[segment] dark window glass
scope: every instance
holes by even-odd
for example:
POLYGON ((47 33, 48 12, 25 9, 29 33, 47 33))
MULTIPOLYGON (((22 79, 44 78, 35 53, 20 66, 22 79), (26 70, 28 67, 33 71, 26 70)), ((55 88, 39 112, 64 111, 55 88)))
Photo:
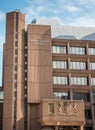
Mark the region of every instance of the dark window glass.
POLYGON ((73 99, 76 100, 84 100, 85 102, 89 102, 90 100, 90 98, 89 93, 81 93, 75 92, 73 95, 73 99))
POLYGON ((85 130, 92 130, 92 127, 85 127, 85 130))
POLYGON ((91 114, 91 110, 85 110, 85 115, 86 119, 91 119, 92 118, 91 114))

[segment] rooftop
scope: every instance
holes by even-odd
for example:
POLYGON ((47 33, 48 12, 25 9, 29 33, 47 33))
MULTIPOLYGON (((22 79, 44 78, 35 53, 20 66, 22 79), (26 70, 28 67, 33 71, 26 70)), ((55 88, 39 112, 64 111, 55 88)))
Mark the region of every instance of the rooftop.
POLYGON ((33 20, 32 19, 32 24, 48 25, 51 25, 51 30, 52 38, 68 39, 84 40, 95 40, 95 27, 87 27, 83 26, 85 27, 77 26, 73 26, 60 24, 60 22, 56 19, 39 18, 38 18, 33 20))

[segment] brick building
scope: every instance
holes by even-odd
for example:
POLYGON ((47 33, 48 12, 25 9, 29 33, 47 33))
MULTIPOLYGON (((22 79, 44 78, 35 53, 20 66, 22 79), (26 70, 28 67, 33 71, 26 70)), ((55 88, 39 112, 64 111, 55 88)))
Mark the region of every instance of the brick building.
POLYGON ((4 58, 3 67, 3 80, 4 92, 3 115, 3 130, 51 130, 49 129, 56 130, 95 130, 95 67, 95 28, 89 27, 78 27, 61 25, 55 20, 38 19, 34 19, 31 24, 28 24, 25 30, 25 15, 24 15, 18 11, 7 13, 6 22, 6 40, 4 46, 4 51, 3 60, 4 58))

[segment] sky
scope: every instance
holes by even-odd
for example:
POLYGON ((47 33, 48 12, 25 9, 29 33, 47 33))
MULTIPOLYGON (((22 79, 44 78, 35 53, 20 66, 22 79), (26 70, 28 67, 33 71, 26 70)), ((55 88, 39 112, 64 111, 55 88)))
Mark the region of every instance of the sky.
POLYGON ((2 63, 3 45, 4 41, 5 43, 5 39, 6 21, 6 13, 9 12, 13 11, 17 9, 21 9, 19 10, 24 14, 26 14, 26 24, 31 23, 32 19, 40 17, 53 18, 58 19, 61 24, 67 25, 84 26, 90 26, 95 27, 95 0, 0 0, 0 86, 2 83, 2 63))

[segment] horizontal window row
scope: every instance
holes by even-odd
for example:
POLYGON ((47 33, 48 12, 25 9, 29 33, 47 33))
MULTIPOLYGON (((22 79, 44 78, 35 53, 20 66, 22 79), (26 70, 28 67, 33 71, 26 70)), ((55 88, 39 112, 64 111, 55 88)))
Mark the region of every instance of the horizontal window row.
MULTIPOLYGON (((84 100, 86 102, 90 102, 90 93, 84 93, 78 92, 74 92, 72 94, 73 96, 73 100, 84 100)), ((55 92, 53 93, 54 95, 54 99, 59 99, 66 100, 70 99, 70 92, 55 92)), ((93 103, 95 103, 95 92, 93 92, 93 103)))
MULTIPOLYGON (((70 69, 84 70, 88 69, 87 68, 87 63, 85 62, 70 62, 70 69)), ((67 69, 68 67, 67 61, 53 61, 53 68, 62 69, 67 69)), ((90 70, 95 70, 95 62, 90 62, 90 70)))
MULTIPOLYGON (((71 77, 71 85, 89 85, 88 78, 89 77, 71 77)), ((68 85, 69 83, 69 77, 64 76, 66 77, 54 76, 53 79, 53 84, 62 85, 68 85)), ((95 85, 95 77, 92 77, 91 80, 91 85, 95 85)))
MULTIPOLYGON (((69 54, 74 54, 85 55, 86 53, 86 47, 70 47, 69 52, 69 54)), ((65 46, 52 46, 52 51, 53 53, 57 53, 66 54, 67 52, 67 47, 65 46)), ((95 55, 95 48, 88 48, 88 54, 91 55, 95 55)))

